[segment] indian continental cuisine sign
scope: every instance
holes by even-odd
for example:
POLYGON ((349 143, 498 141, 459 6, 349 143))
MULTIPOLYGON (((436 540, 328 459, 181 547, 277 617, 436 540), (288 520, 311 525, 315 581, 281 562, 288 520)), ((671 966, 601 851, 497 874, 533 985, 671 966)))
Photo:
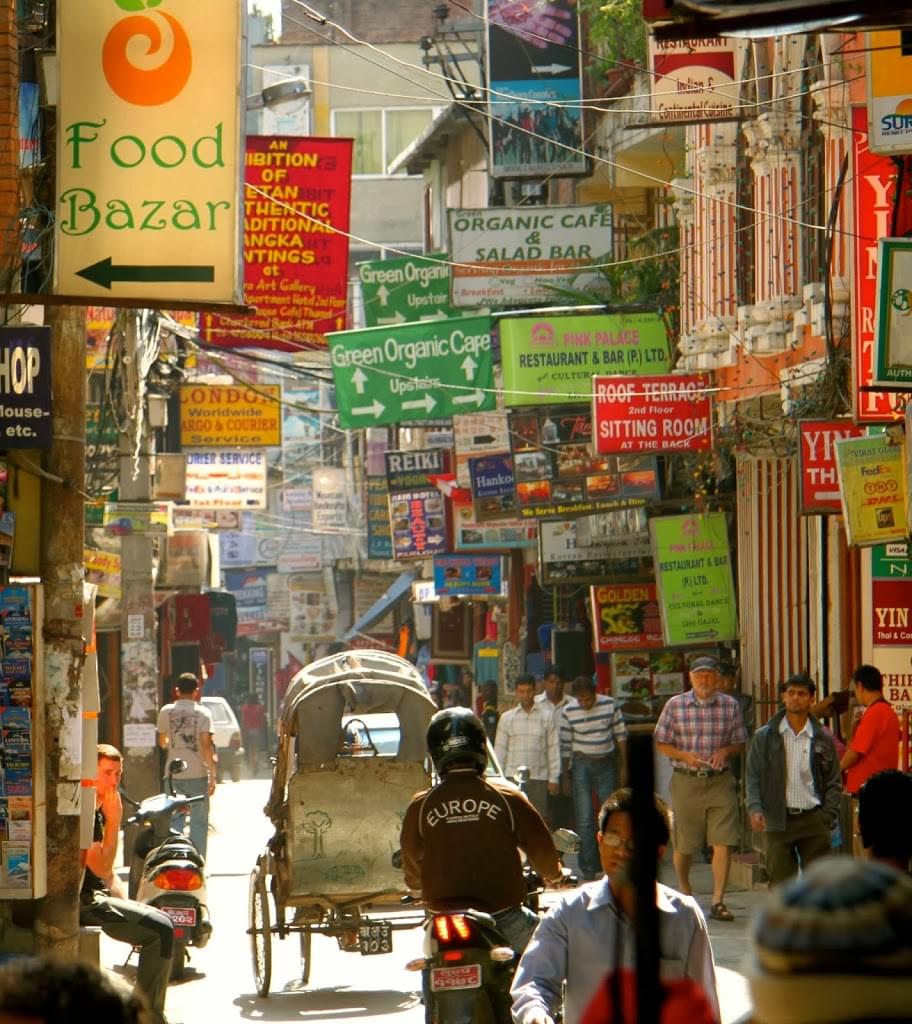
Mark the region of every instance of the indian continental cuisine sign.
POLYGON ((243 105, 238 96, 238 67, 242 64, 243 5, 234 0, 66 0, 57 4, 57 43, 59 83, 55 247, 55 292, 109 298, 131 297, 162 301, 236 302, 241 298, 239 264, 239 189, 243 105))
POLYGON ((221 447, 238 446, 277 446, 281 444, 281 390, 279 386, 265 385, 255 389, 236 386, 210 385, 186 385, 181 387, 181 445, 194 447, 209 446, 221 447))
POLYGON ((696 40, 657 40, 650 35, 650 58, 652 66, 652 86, 651 119, 671 124, 697 123, 735 116, 739 102, 739 85, 735 78, 736 40, 722 37, 696 40))
POLYGON ((736 603, 726 520, 724 513, 651 518, 649 522, 665 643, 669 646, 728 641, 737 637, 738 627, 736 603))
POLYGON ((577 403, 591 399, 593 374, 665 374, 671 367, 671 355, 665 324, 657 313, 639 313, 592 316, 522 317, 500 319, 500 333, 505 392, 504 401, 507 406, 537 405, 558 402, 577 403))
POLYGON ((202 316, 201 331, 203 340, 224 347, 250 346, 289 350, 325 344, 325 333, 345 328, 352 141, 347 139, 322 139, 260 136, 247 139, 244 209, 244 301, 257 310, 252 316, 230 319, 209 313, 202 316))
POLYGON ((885 433, 865 437, 844 439, 835 441, 837 468, 848 544, 856 546, 867 546, 906 539, 906 486, 904 445, 892 443, 885 433))
POLYGON ((583 287, 589 282, 601 279, 594 270, 585 280, 582 273, 585 268, 609 260, 613 245, 612 207, 606 203, 586 206, 465 209, 448 210, 450 246, 452 303, 457 307, 503 307, 556 301, 560 287, 583 287))

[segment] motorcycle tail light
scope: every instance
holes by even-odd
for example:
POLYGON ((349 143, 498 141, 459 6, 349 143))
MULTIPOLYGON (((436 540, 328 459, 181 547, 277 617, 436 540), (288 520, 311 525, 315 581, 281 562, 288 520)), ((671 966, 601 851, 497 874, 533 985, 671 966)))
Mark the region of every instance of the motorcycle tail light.
POLYGON ((168 868, 155 875, 152 880, 158 888, 173 891, 194 891, 203 887, 203 876, 196 868, 168 868))
POLYGON ((472 923, 462 914, 442 914, 434 917, 433 922, 433 929, 435 937, 441 945, 459 945, 467 943, 473 939, 474 931, 472 923))

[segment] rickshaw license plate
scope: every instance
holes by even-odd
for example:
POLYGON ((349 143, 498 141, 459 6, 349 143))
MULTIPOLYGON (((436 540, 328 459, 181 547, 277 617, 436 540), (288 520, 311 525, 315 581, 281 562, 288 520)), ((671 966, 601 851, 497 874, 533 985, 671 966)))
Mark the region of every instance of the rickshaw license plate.
POLYGON ((359 943, 361 955, 372 955, 383 954, 392 952, 392 927, 390 922, 380 921, 359 925, 359 943))
POLYGON ((191 907, 181 908, 175 908, 161 907, 162 911, 169 917, 174 925, 188 927, 195 927, 197 922, 196 909, 191 907))
POLYGON ((481 988, 482 979, 481 964, 472 964, 455 967, 433 968, 430 973, 431 991, 441 991, 453 989, 481 988))

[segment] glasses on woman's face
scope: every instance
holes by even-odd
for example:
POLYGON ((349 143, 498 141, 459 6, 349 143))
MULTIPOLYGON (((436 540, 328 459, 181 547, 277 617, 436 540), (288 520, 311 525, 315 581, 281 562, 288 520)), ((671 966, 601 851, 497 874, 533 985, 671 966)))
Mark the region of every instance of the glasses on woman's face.
POLYGON ((618 833, 609 831, 602 832, 602 843, 606 846, 613 849, 619 849, 624 848, 629 852, 633 852, 633 840, 625 838, 618 833))

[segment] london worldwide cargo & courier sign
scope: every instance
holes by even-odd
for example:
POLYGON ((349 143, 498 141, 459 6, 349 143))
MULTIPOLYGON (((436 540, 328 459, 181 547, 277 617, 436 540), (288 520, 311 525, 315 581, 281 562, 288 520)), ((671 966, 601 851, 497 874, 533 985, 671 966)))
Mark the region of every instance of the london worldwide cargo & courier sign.
POLYGON ((668 373, 671 365, 671 354, 665 325, 658 313, 647 313, 541 317, 533 316, 503 317, 499 322, 505 393, 504 400, 508 407, 588 401, 592 395, 592 376, 600 374, 634 374, 655 375, 668 373))
POLYGON ((55 293, 70 296, 146 299, 155 302, 240 302, 239 212, 243 101, 237 72, 242 63, 243 6, 235 0, 209 0, 204 4, 165 0, 144 10, 135 0, 66 0, 57 4, 59 96, 57 127, 57 189, 55 207, 55 293))
POLYGON ((493 360, 490 319, 486 317, 465 317, 405 324, 394 328, 385 327, 335 333, 328 336, 340 425, 345 429, 357 428, 494 409, 493 360))

